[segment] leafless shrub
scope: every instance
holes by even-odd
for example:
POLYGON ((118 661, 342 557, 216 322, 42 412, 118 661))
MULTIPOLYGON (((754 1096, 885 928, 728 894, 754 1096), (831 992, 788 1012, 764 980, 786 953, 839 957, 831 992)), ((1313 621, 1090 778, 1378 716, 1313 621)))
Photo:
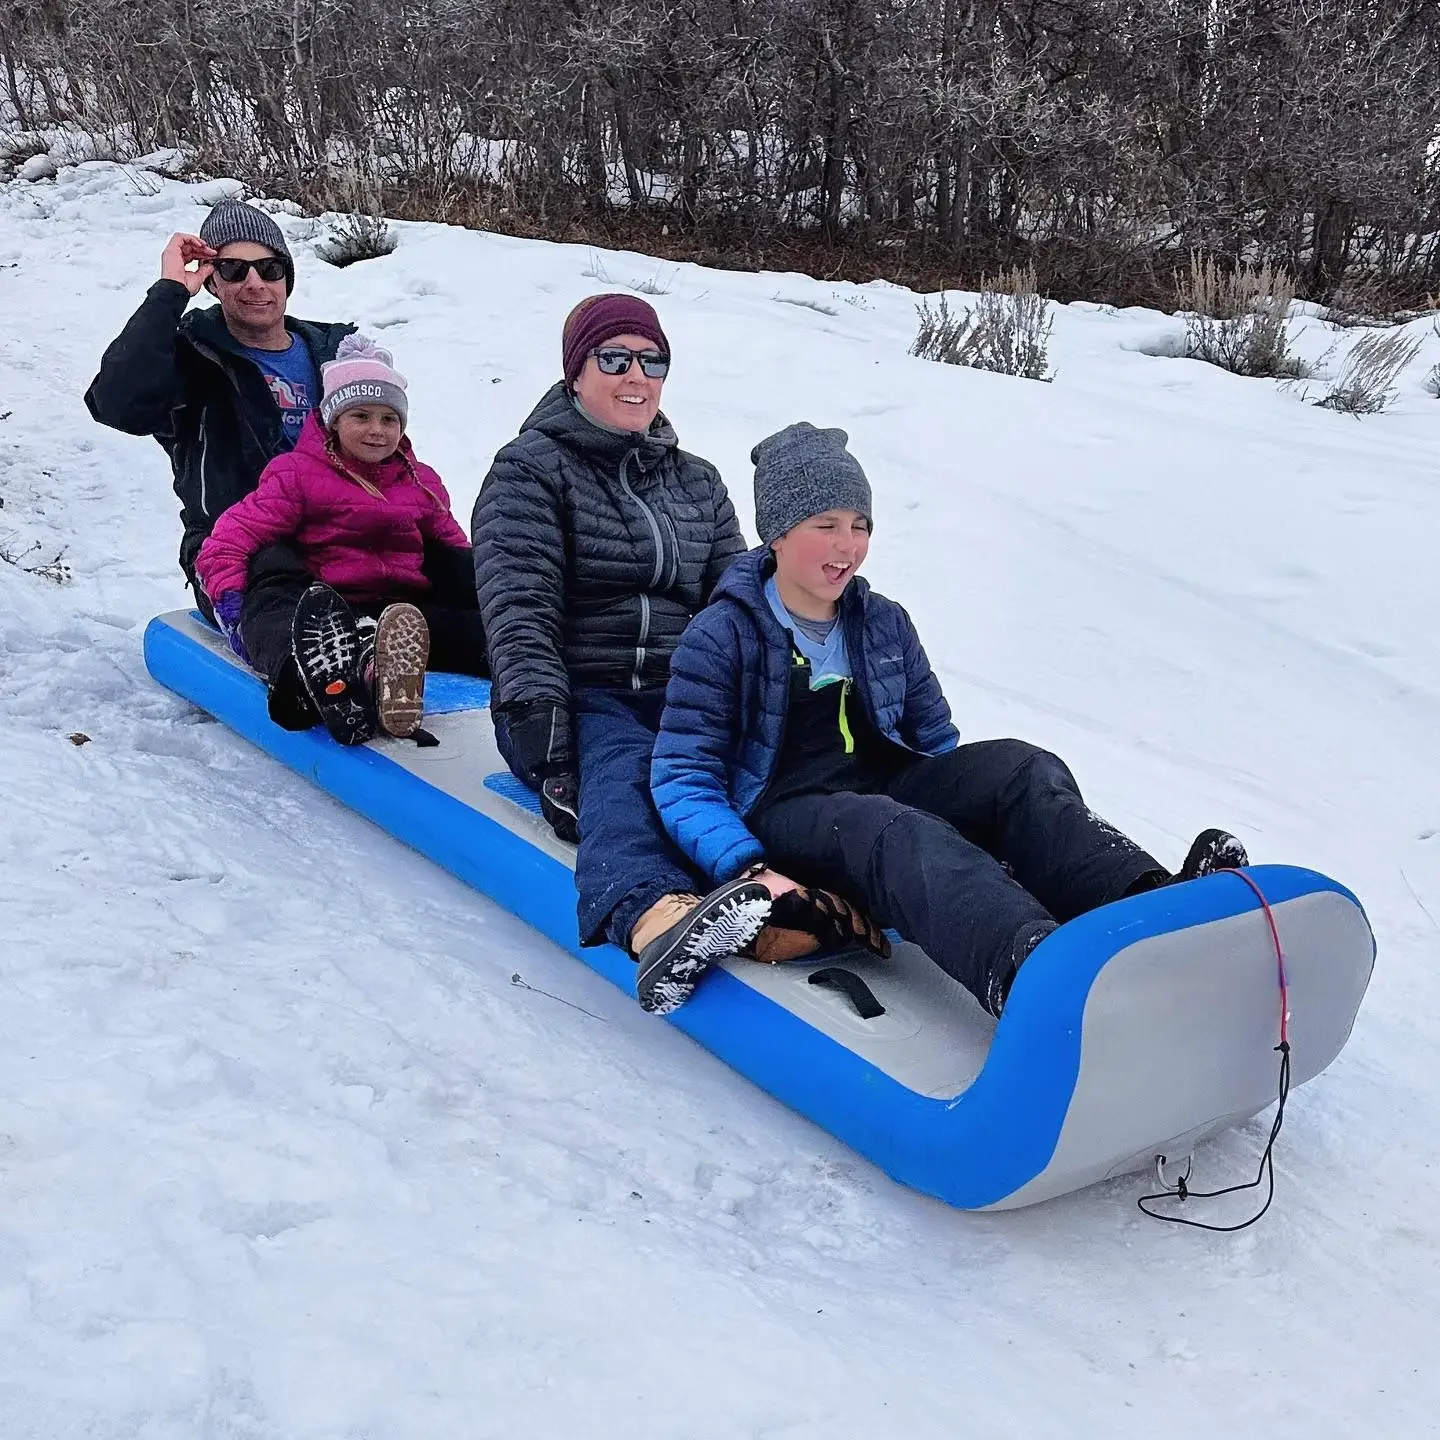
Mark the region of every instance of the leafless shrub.
POLYGON ((1420 297, 1403 295, 1391 277, 1371 271, 1357 271, 1351 274, 1333 291, 1326 306, 1319 311, 1318 319, 1342 329, 1365 328, 1386 328, 1404 324, 1433 312, 1438 298, 1428 294, 1420 297), (1408 305, 1403 302, 1408 298, 1413 302, 1408 305))
POLYGON ((1305 366, 1289 350, 1287 321, 1294 294, 1294 282, 1285 272, 1265 262, 1257 266, 1245 263, 1226 269, 1210 258, 1192 254, 1189 271, 1176 274, 1176 307, 1185 313, 1186 337, 1185 355, 1247 377, 1297 378, 1305 374, 1305 366))
POLYGON ((1053 379, 1048 362, 1048 344, 1053 326, 1048 301, 1036 291, 1034 271, 1015 270, 983 281, 977 303, 958 316, 951 313, 943 295, 934 310, 926 300, 918 307, 919 327, 909 353, 927 359, 1041 381, 1053 379))
POLYGON ((328 235, 316 245, 316 254, 329 264, 342 268, 364 260, 382 257, 394 252, 399 240, 382 216, 353 211, 328 222, 328 235))
POLYGON ((1436 364, 1428 374, 1423 384, 1427 392, 1436 398, 1440 398, 1440 364, 1436 364))
POLYGON ((16 551, 12 538, 0 544, 0 561, 24 572, 60 585, 68 583, 72 577, 70 566, 63 558, 67 547, 62 547, 50 560, 31 564, 25 563, 30 557, 43 552, 39 540, 24 549, 16 551))
POLYGON ((629 288, 642 294, 654 296, 662 296, 670 294, 673 289, 679 274, 678 267, 673 270, 669 276, 663 277, 658 269, 648 277, 630 282, 629 288))
POLYGON ((1347 358, 1337 381, 1316 405, 1358 417, 1382 412, 1395 399, 1395 384, 1401 372, 1414 360, 1422 345, 1422 338, 1408 339, 1399 329, 1383 333, 1366 334, 1356 342, 1347 358))
POLYGON ((1337 289, 1326 306, 1320 310, 1318 318, 1338 328, 1381 328, 1397 323, 1396 315, 1386 304, 1378 285, 1372 280, 1361 279, 1353 282, 1348 282, 1337 289))

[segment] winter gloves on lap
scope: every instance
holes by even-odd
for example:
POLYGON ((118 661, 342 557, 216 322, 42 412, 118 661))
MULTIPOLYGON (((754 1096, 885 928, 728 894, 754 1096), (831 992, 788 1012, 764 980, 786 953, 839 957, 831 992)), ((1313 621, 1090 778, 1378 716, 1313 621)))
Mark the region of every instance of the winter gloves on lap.
POLYGON ((773 903, 765 926, 742 954, 763 963, 781 963, 807 957, 816 953, 861 948, 886 958, 892 949, 886 936, 869 918, 843 898, 817 887, 800 887, 781 894, 773 903))

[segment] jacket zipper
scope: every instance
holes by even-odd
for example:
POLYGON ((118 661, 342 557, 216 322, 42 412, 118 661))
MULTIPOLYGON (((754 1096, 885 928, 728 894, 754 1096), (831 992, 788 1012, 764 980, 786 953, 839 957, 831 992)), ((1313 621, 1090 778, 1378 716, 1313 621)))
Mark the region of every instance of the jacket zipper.
MULTIPOLYGON (((790 690, 793 676, 787 671, 784 689, 784 709, 781 715, 779 736, 774 754, 777 762, 783 750, 788 728, 790 690)), ((761 808, 767 795, 774 787, 778 772, 778 762, 759 794, 740 818, 745 819, 761 808)), ((806 663, 794 645, 793 636, 788 632, 784 632, 791 648, 791 666, 796 667, 806 663)))
POLYGON ((664 541, 660 526, 654 514, 649 507, 635 492, 630 485, 626 473, 628 465, 638 452, 632 450, 622 459, 619 475, 622 488, 628 497, 640 508, 650 527, 656 550, 655 566, 650 583, 652 588, 658 586, 662 576, 665 564, 664 541))
MULTIPOLYGON (((647 504, 632 490, 627 477, 627 468, 638 452, 631 450, 621 461, 619 477, 623 491, 639 508, 650 526, 656 549, 655 567, 650 582, 651 589, 659 585, 666 562, 663 534, 657 519, 647 504)), ((640 595, 641 613, 641 624, 632 679, 632 689, 637 691, 642 688, 642 674, 650 625, 650 605, 648 595, 642 591, 640 595)))
POLYGON ((667 589, 675 585, 678 580, 679 546, 678 535, 673 522, 669 515, 663 515, 662 518, 671 540, 671 556, 669 578, 661 589, 667 589))
POLYGON ((852 755, 855 750, 855 742, 853 733, 849 724, 846 709, 847 698, 851 690, 852 682, 850 678, 846 677, 841 680, 841 685, 838 712, 838 725, 843 742, 845 755, 852 755))
POLYGON ((637 691, 642 688, 642 672, 646 655, 645 643, 648 639, 650 624, 650 609, 649 596, 642 591, 639 597, 641 605, 641 625, 634 669, 632 676, 632 689, 637 691))
MULTIPOLYGON (((864 676, 866 671, 864 609, 860 605, 856 626, 846 628, 846 640, 850 658, 852 675, 864 676)), ((897 737, 893 739, 886 735, 879 725, 871 701, 868 687, 857 682, 851 688, 859 696, 862 714, 872 729, 889 743, 911 754, 920 755, 925 754, 897 737)))
POLYGON ((199 467, 200 489, 200 507, 202 517, 208 520, 210 518, 206 480, 206 467, 208 456, 208 414, 202 410, 200 433, 200 458, 199 467))
MULTIPOLYGON (((237 412, 257 449, 268 456, 269 448, 261 443, 250 418, 240 383, 230 366, 226 364, 212 347, 192 340, 191 344, 196 351, 217 366, 228 379, 240 402, 237 406, 237 412)), ((204 513, 209 519, 209 513, 204 481, 204 450, 202 446, 201 477, 201 502, 204 513)), ((202 438, 209 439, 205 435, 206 417, 202 411, 202 438)))

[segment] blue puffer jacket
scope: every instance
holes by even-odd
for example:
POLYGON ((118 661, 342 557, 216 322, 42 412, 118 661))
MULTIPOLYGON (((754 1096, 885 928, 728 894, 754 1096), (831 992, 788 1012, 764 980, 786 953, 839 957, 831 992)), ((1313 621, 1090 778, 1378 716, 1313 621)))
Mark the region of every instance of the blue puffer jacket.
MULTIPOLYGON (((775 564, 767 546, 738 558, 721 579, 708 606, 690 622, 672 659, 666 706, 650 769, 653 800, 665 827, 682 851, 715 883, 722 883, 764 857, 760 843, 744 824, 773 777, 783 741, 792 666, 790 640, 771 610, 762 589, 775 564)), ((843 594, 839 608, 857 694, 872 725, 888 740, 921 754, 939 754, 954 747, 959 740, 947 703, 906 611, 855 577, 843 594)))

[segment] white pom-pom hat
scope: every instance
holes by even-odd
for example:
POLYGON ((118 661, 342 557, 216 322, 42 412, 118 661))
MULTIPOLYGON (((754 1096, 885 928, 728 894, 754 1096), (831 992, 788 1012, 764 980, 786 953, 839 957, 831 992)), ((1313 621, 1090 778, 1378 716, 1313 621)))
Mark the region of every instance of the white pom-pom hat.
POLYGON ((323 396, 319 407, 321 419, 328 429, 344 411, 365 406, 385 405, 396 411, 404 428, 408 419, 408 402, 405 378, 393 368, 393 357, 389 351, 377 345, 370 337, 355 333, 342 338, 335 359, 322 365, 323 396))

